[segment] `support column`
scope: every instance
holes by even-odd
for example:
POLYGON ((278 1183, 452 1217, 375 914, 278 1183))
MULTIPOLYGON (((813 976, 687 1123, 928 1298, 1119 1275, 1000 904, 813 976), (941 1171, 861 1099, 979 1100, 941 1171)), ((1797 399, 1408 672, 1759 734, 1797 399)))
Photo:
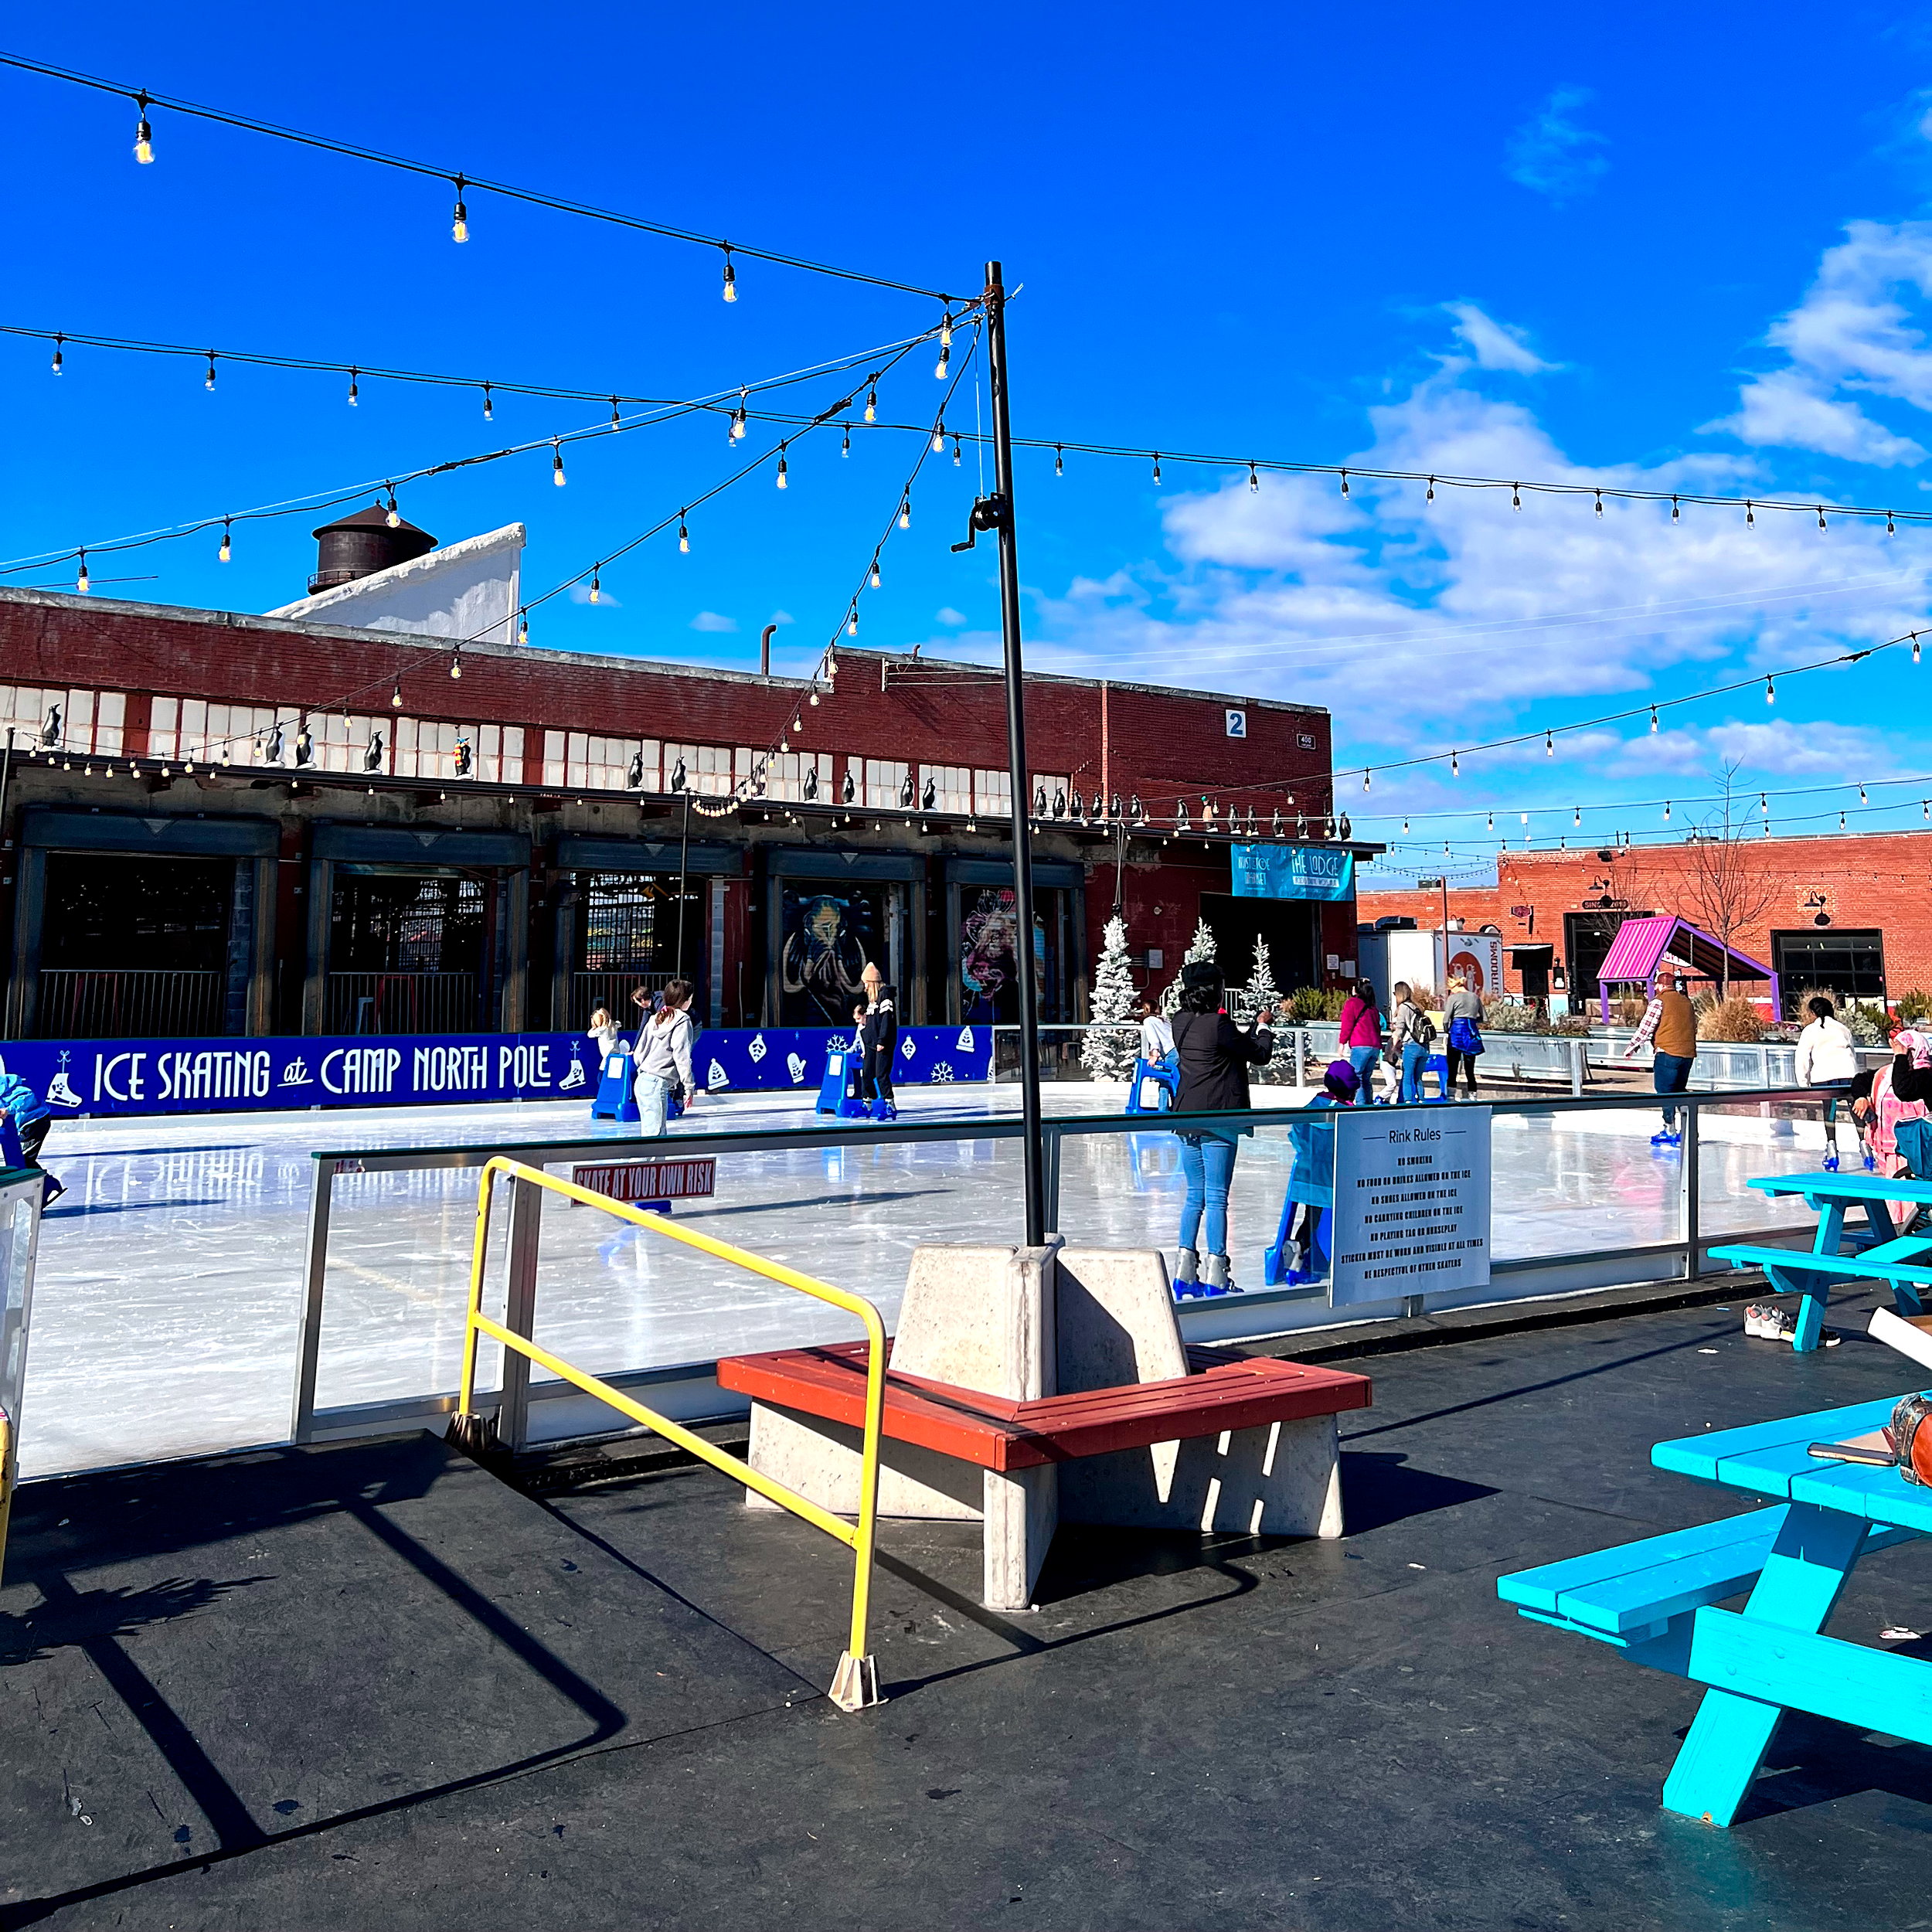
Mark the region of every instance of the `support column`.
POLYGON ((37 1019, 40 945, 45 907, 45 850, 40 847, 21 845, 15 870, 15 926, 12 981, 9 992, 7 1036, 19 1039, 33 1037, 37 1019))
POLYGON ((253 862, 253 939, 247 995, 244 1031, 250 1037, 261 1038, 274 1030, 274 999, 277 928, 278 859, 272 855, 255 858, 253 862))
POLYGON ((318 1036, 325 1032, 327 1012, 327 978, 333 892, 333 862, 311 858, 308 866, 308 917, 307 924, 306 968, 301 1026, 304 1036, 318 1036))
POLYGON ((500 1029, 506 1033, 522 1031, 526 1024, 529 963, 529 870, 526 866, 513 869, 504 876, 503 940, 500 1029))

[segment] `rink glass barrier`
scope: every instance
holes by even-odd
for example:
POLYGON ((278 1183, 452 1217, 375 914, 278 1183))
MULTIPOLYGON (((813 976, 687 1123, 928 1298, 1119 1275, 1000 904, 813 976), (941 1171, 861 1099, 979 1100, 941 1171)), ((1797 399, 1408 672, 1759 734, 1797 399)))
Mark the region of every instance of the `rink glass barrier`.
MULTIPOLYGON (((438 1427, 454 1407, 461 1366, 478 1170, 505 1155, 567 1179, 574 1165, 700 1155, 716 1162, 715 1195, 675 1204, 679 1223, 838 1284, 895 1319, 913 1247, 922 1241, 996 1242, 1016 1235, 1021 1191, 1019 1120, 995 1118, 676 1134, 662 1142, 553 1139, 316 1154, 288 1434, 296 1442, 351 1437, 411 1426, 438 1427)), ((1325 1284, 1274 1290, 1262 1286, 1262 1250, 1276 1238, 1291 1168, 1291 1109, 1186 1117, 1186 1124, 1243 1129, 1231 1196, 1231 1253, 1242 1295, 1179 1304, 1181 1328, 1189 1342, 1238 1341, 1468 1305, 1699 1277, 1712 1242, 1741 1238, 1808 1247, 1815 1220, 1801 1202, 1768 1200, 1744 1183, 1760 1174, 1818 1168, 1825 1148, 1819 1094, 1755 1090, 1678 1095, 1682 1147, 1655 1147, 1661 1103, 1645 1094, 1492 1101, 1492 1279, 1488 1288, 1331 1311, 1325 1284)), ((587 1210, 549 1203, 532 1216, 528 1257, 516 1261, 499 1229, 486 1259, 484 1308, 505 1321, 519 1267, 532 1339, 681 1421, 729 1415, 736 1405, 715 1385, 716 1356, 859 1338, 846 1317, 747 1281, 736 1271, 587 1210)), ((1175 1117, 1073 1116, 1043 1122, 1048 1223, 1071 1243, 1174 1249, 1182 1192, 1175 1117)), ((506 1435, 518 1448, 607 1429, 608 1414, 565 1385, 533 1376, 506 1435)), ((501 1402, 502 1350, 492 1344, 478 1368, 485 1406, 501 1402)), ((1842 1130, 1849 1166, 1859 1158, 1849 1121, 1842 1130)))

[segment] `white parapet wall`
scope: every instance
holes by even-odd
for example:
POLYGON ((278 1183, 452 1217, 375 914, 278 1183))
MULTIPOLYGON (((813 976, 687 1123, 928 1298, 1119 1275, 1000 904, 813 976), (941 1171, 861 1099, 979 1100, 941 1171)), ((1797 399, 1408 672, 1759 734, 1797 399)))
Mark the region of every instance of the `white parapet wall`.
POLYGON ((520 595, 520 558, 526 539, 526 526, 517 522, 446 546, 264 614, 269 616, 505 645, 512 644, 520 595))

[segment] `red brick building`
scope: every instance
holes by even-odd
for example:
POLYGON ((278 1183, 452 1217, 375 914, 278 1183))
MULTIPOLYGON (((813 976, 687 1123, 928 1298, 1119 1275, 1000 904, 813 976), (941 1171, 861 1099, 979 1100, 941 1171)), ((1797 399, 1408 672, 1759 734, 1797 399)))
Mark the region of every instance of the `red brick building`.
MULTIPOLYGON (((1737 846, 1722 879, 1690 844, 1509 854, 1498 859, 1496 886, 1451 889, 1450 913, 1471 928, 1492 923, 1505 935, 1512 989, 1566 992, 1573 1006, 1597 997, 1597 972, 1618 924, 1629 913, 1675 913, 1712 932, 1734 920, 1725 937, 1734 947, 1777 971, 1788 1018, 1806 991, 1821 987, 1842 998, 1877 1001, 1932 986, 1932 831, 1747 841, 1737 846)), ((1440 892, 1376 890, 1361 894, 1358 909, 1365 923, 1392 916, 1413 917, 1420 927, 1440 923, 1440 892)), ((1753 998, 1768 992, 1762 983, 1744 982, 1740 989, 1753 998)))
MULTIPOLYGON (((0 795, 6 1036, 562 1029, 682 963, 712 1024, 843 1024, 844 981, 862 957, 882 960, 915 1022, 1010 1018, 1015 1002, 1003 686, 985 668, 844 650, 831 684, 502 644, 466 644, 457 678, 447 638, 32 592, 0 591, 0 719, 14 743, 0 795)), ((1204 912, 1238 981, 1257 933, 1268 937, 1284 988, 1331 978, 1327 961, 1353 954, 1355 905, 1233 898, 1230 847, 1246 840, 1332 843, 1329 717, 1321 708, 1097 680, 1029 675, 1026 693, 1039 903, 1033 957, 1047 1018, 1083 1018, 1090 965, 1117 894, 1146 978, 1164 984, 1204 912)))

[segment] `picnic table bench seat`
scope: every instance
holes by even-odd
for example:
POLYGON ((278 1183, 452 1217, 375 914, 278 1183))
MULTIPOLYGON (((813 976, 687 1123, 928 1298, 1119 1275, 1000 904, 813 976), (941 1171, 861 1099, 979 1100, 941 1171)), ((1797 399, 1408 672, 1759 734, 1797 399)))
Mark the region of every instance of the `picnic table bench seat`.
POLYGON ((1885 1282, 1890 1288, 1897 1313, 1913 1316, 1923 1312, 1920 1284, 1932 1281, 1932 1239, 1913 1236, 1881 1242, 1851 1256, 1741 1243, 1718 1245, 1708 1250, 1710 1257, 1741 1269, 1754 1267, 1763 1273, 1774 1293, 1800 1294, 1804 1297, 1791 1340, 1794 1349, 1804 1352, 1817 1345, 1830 1287, 1846 1281, 1866 1279, 1885 1282))

